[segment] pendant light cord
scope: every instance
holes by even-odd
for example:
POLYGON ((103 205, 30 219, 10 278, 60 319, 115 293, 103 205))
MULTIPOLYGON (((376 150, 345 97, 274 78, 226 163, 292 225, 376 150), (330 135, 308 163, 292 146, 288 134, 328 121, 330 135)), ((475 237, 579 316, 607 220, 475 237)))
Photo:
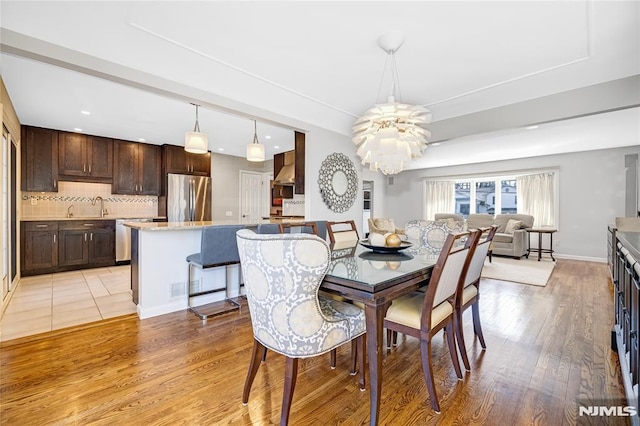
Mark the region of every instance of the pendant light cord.
POLYGON ((191 103, 196 107, 196 119, 194 128, 194 132, 200 132, 199 126, 198 115, 198 109, 199 105, 191 103))

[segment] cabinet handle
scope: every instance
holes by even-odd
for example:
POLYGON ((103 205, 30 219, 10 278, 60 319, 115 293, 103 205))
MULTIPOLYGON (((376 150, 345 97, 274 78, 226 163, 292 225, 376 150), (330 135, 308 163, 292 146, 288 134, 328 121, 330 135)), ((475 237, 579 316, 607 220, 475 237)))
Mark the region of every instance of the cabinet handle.
POLYGON ((53 234, 53 243, 56 243, 56 234, 53 234))
POLYGON ((84 236, 84 240, 86 243, 87 239, 87 234, 85 231, 84 236))
POLYGON ((93 233, 90 233, 90 241, 93 241, 93 237, 92 239, 93 236, 93 233))
POLYGON ((53 183, 53 187, 56 188, 57 188, 57 180, 54 180, 53 183))
POLYGON ((86 173, 86 164, 83 164, 83 173, 86 173))
POLYGON ((86 223, 82 225, 86 227, 91 227, 95 225, 91 223, 86 223))
POLYGON ((143 187, 144 186, 140 185, 140 188, 139 192, 142 192, 143 191, 143 187))
POLYGON ((35 226, 38 228, 46 228, 49 226, 45 224, 39 224, 35 226))

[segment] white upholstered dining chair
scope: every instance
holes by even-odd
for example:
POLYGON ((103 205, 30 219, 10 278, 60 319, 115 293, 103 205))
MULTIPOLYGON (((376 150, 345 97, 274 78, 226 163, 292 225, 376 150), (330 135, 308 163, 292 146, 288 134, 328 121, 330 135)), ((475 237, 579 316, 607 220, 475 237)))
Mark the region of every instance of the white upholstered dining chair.
MULTIPOLYGON (((460 282, 464 279, 471 257, 472 249, 478 240, 479 232, 467 233, 448 234, 436 263, 434 267, 425 292, 415 291, 393 301, 385 316, 384 326, 389 331, 395 333, 399 332, 420 339, 421 362, 425 380, 430 397, 431 405, 434 411, 441 412, 435 388, 432 365, 431 344, 432 337, 441 330, 445 330, 450 355, 457 377, 462 380, 462 374, 459 363, 454 334, 454 308, 456 291, 460 288, 460 282), (462 244, 464 237, 466 241, 462 244)), ((391 336, 388 331, 387 337, 391 336)))
POLYGON ((327 242, 314 235, 306 234, 257 234, 245 228, 237 233, 237 243, 253 330, 254 342, 251 359, 242 397, 243 403, 247 404, 251 387, 265 353, 269 349, 286 357, 285 380, 280 425, 287 424, 297 375, 298 360, 323 354, 349 342, 356 341, 360 374, 359 385, 364 390, 364 349, 365 317, 363 309, 351 304, 317 295, 318 290, 329 267, 330 251, 327 242))
POLYGON ((497 229, 496 224, 488 228, 481 228, 479 239, 472 253, 465 279, 462 288, 458 290, 457 294, 455 310, 455 325, 456 337, 465 369, 470 372, 470 366, 467 354, 463 330, 462 314, 467 308, 472 307, 473 326, 474 333, 478 338, 483 349, 487 349, 482 331, 479 312, 480 286, 480 282, 481 274, 488 252, 497 229))

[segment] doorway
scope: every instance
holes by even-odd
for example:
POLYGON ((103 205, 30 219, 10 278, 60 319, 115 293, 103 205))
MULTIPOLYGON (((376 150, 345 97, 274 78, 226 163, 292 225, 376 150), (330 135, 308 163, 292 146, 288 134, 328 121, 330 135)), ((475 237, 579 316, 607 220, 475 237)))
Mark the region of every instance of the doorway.
POLYGON ((240 170, 240 224, 256 224, 261 222, 265 211, 263 204, 264 200, 263 181, 264 181, 262 173, 240 170))
POLYGON ((363 218, 362 222, 365 236, 368 236, 369 231, 368 218, 374 217, 373 209, 374 205, 373 200, 373 194, 374 182, 366 180, 363 183, 363 218))

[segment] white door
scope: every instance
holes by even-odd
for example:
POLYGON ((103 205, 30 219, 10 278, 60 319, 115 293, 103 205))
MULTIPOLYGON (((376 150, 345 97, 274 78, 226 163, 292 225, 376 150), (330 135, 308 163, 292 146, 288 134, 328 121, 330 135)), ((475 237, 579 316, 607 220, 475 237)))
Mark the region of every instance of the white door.
POLYGON ((245 171, 240 171, 240 221, 241 224, 256 224, 262 222, 263 210, 263 179, 261 173, 245 171))

